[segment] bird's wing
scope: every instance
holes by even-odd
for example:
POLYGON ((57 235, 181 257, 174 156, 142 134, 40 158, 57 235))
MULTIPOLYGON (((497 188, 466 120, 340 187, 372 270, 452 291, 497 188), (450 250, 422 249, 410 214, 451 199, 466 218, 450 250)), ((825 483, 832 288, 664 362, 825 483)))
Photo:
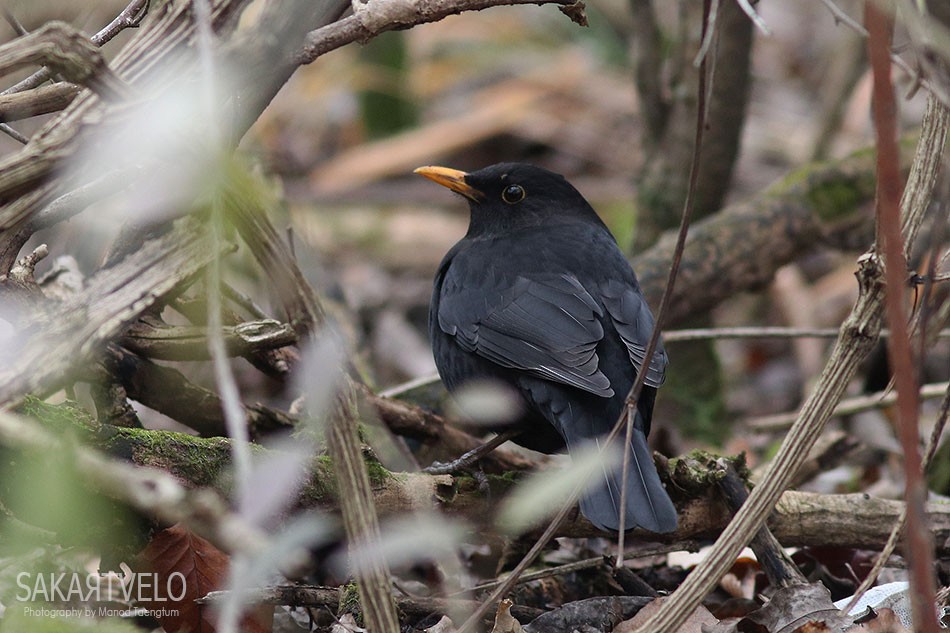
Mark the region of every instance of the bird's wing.
MULTIPOLYGON (((654 319, 643 296, 635 286, 616 280, 610 280, 603 284, 600 289, 604 304, 620 336, 627 348, 632 362, 638 371, 644 361, 646 349, 654 326, 654 319)), ((664 383, 668 357, 660 341, 650 361, 644 383, 651 387, 659 387, 664 383)))
POLYGON ((438 314, 439 328, 454 337, 460 346, 504 367, 523 370, 543 378, 572 386, 605 397, 614 395, 609 380, 598 368, 599 359, 594 349, 605 334, 601 323, 604 311, 575 277, 564 274, 539 274, 518 277, 511 283, 489 291, 467 287, 463 279, 451 279, 451 269, 444 283, 438 314))

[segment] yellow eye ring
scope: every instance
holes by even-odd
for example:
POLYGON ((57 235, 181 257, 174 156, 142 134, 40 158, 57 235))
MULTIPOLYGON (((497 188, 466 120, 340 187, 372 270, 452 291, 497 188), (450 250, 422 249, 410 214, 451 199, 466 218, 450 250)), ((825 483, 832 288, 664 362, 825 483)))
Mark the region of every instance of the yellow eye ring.
POLYGON ((501 196, 503 201, 508 204, 516 204, 525 198, 526 194, 525 190, 520 185, 512 184, 503 189, 501 196))

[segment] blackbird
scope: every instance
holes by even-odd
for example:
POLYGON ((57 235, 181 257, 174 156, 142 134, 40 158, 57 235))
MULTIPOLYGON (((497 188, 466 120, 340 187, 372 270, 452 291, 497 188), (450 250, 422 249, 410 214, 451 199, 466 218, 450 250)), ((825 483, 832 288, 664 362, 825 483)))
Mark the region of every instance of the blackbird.
MULTIPOLYGON (((655 321, 631 267, 606 226, 586 200, 563 176, 536 166, 504 162, 469 173, 442 167, 425 166, 414 171, 468 198, 471 220, 466 236, 447 253, 437 270, 429 313, 429 330, 437 369, 450 392, 473 379, 496 380, 513 387, 523 402, 523 414, 513 427, 521 432, 513 442, 550 454, 567 448, 570 453, 587 442, 596 442, 608 434, 624 409, 625 399, 643 359, 655 321)), ((643 390, 638 402, 630 451, 624 524, 628 530, 638 526, 658 534, 673 531, 678 523, 675 508, 661 483, 647 443, 656 390, 664 382, 667 356, 661 344, 650 360, 643 390)), ((581 513, 600 529, 619 530, 622 468, 605 469, 603 479, 591 485, 580 500, 581 513)))

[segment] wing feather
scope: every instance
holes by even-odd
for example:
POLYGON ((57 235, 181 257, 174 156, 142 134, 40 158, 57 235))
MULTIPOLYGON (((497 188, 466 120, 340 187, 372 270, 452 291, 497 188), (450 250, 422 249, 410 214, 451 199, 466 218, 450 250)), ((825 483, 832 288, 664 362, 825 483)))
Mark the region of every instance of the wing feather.
MULTIPOLYGON (((654 319, 645 300, 635 287, 612 279, 601 286, 601 290, 606 309, 627 349, 632 362, 638 371, 644 361, 646 349, 654 326, 654 319)), ((661 340, 650 361, 644 383, 651 387, 660 387, 664 382, 668 358, 661 340)))
POLYGON ((446 279, 446 285, 452 292, 443 292, 438 315, 440 329, 455 337, 460 346, 505 367, 527 371, 540 377, 572 386, 605 397, 614 395, 609 380, 599 369, 596 348, 604 334, 601 320, 604 315, 602 308, 574 277, 564 274, 537 274, 530 277, 520 276, 504 290, 496 291, 468 288, 459 280, 446 279))

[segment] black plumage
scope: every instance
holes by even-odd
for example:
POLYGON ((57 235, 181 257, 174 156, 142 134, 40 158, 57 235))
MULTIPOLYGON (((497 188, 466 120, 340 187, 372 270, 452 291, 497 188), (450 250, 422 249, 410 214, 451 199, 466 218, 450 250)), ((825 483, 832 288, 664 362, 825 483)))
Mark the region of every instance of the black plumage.
MULTIPOLYGON (((524 401, 525 413, 514 427, 523 431, 514 441, 526 447, 550 453, 567 447, 568 451, 606 436, 622 412, 625 398, 642 363, 654 321, 634 273, 606 226, 579 192, 560 175, 535 166, 507 162, 469 173, 438 167, 423 167, 417 172, 467 197, 472 215, 467 235, 446 254, 436 274, 428 324, 437 368, 450 392, 472 379, 497 379, 513 387, 524 401)), ((651 359, 638 409, 630 450, 625 525, 662 533, 676 529, 676 511, 658 477, 647 442, 656 390, 663 381, 668 358, 661 344, 651 359)), ((605 471, 603 480, 586 491, 579 504, 584 515, 599 528, 619 529, 621 468, 605 471)))

